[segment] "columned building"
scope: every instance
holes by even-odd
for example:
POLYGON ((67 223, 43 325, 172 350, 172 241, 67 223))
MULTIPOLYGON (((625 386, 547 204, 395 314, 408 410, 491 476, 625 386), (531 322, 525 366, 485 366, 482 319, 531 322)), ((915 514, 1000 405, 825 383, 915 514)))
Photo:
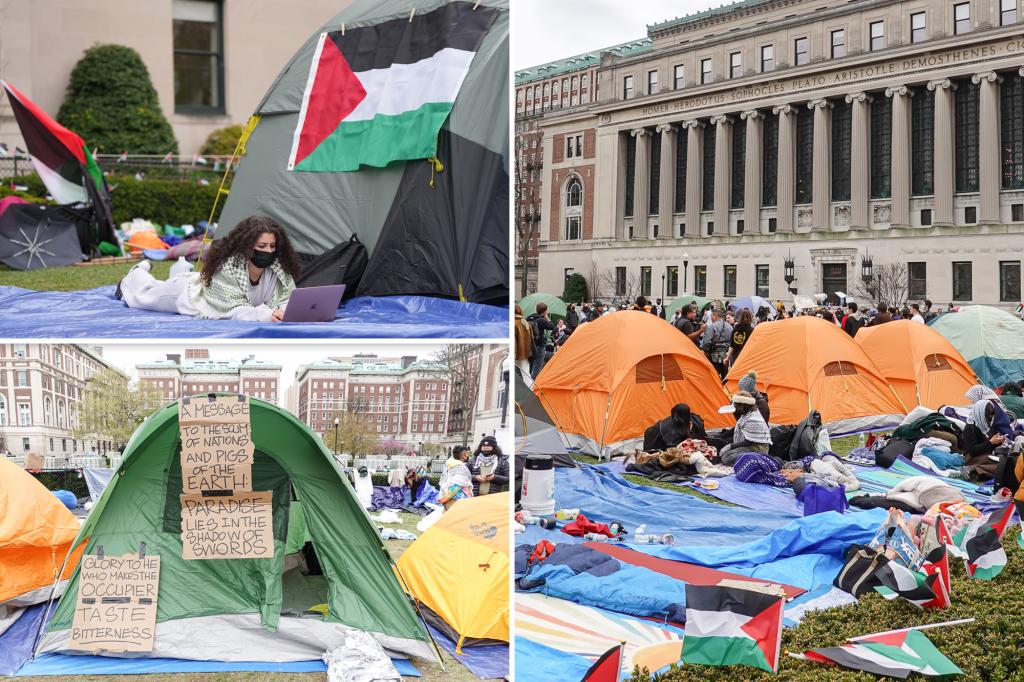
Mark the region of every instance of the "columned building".
POLYGON ((1021 259, 1024 252, 1024 42, 1018 0, 908 0, 903 2, 804 0, 749 0, 647 27, 651 48, 631 56, 604 52, 596 72, 598 97, 589 104, 542 114, 543 158, 538 290, 560 293, 567 274, 581 272, 598 298, 695 294, 721 299, 752 294, 789 301, 795 293, 868 300, 891 264, 902 265, 907 300, 1015 306, 1021 302, 1021 259), (595 140, 574 154, 579 137, 595 140))
POLYGON ((280 383, 281 365, 261 360, 252 355, 238 361, 210 359, 206 349, 187 349, 185 359, 179 354, 167 354, 164 359, 137 365, 136 369, 141 384, 147 385, 165 402, 175 401, 182 397, 210 393, 239 393, 280 405, 280 383))

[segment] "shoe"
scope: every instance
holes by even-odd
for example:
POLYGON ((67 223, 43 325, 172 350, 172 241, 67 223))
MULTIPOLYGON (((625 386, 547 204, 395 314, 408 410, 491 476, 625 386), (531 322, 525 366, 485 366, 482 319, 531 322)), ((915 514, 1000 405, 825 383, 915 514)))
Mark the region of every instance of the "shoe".
POLYGON ((123 300, 123 294, 122 285, 125 278, 133 271, 138 268, 146 271, 147 272, 151 272, 152 263, 148 259, 144 259, 133 266, 125 276, 125 277, 120 280, 115 290, 114 295, 117 300, 123 300))

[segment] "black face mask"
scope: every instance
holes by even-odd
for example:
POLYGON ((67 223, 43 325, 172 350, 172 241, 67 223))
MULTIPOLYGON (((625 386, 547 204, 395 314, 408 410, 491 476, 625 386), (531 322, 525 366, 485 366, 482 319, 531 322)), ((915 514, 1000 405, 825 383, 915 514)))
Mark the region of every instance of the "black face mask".
POLYGON ((250 258, 251 262, 258 268, 268 268, 276 259, 277 255, 276 251, 267 252, 258 250, 253 252, 252 256, 250 258))

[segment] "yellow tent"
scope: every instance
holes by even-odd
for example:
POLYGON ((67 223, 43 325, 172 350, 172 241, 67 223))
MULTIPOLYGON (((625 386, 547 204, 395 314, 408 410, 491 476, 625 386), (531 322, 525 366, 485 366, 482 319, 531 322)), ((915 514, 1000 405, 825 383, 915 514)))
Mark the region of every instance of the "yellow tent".
POLYGON ((509 492, 482 496, 458 501, 429 529, 409 547, 396 563, 412 595, 430 611, 424 617, 457 642, 459 646, 509 640, 509 492))
POLYGON ((44 601, 50 596, 50 587, 64 565, 63 579, 69 578, 77 564, 81 549, 65 564, 65 558, 79 530, 79 522, 56 497, 26 471, 4 457, 0 457, 0 604, 27 605, 44 601))

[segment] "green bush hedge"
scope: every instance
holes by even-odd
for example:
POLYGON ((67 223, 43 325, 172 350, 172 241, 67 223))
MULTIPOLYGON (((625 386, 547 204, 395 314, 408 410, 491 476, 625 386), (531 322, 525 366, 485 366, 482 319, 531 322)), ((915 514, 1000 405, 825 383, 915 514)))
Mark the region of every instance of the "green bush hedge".
POLYGON ((217 129, 210 133, 200 150, 200 155, 208 155, 229 156, 233 154, 243 130, 243 126, 239 124, 229 126, 217 129))

